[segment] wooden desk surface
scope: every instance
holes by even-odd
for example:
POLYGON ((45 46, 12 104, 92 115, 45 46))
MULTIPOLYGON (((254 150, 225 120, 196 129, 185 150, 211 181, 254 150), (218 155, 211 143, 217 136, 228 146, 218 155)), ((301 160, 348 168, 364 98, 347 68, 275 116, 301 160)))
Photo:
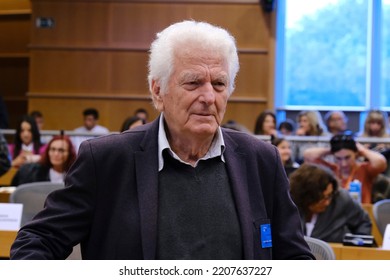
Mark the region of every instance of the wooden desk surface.
POLYGON ((17 233, 17 231, 1 231, 0 229, 0 258, 9 258, 10 250, 10 248, 16 237, 17 233))
POLYGON ((390 250, 384 250, 380 248, 366 247, 349 246, 345 246, 340 243, 329 243, 333 249, 337 260, 390 260, 390 250))
POLYGON ((9 203, 9 199, 12 193, 15 189, 15 187, 0 187, 0 203, 9 203))
POLYGON ((8 192, 0 192, 0 203, 8 203, 9 201, 10 193, 8 192))
POLYGON ((18 169, 14 167, 11 167, 6 173, 1 176, 0 177, 0 186, 10 186, 11 184, 11 182, 18 169))

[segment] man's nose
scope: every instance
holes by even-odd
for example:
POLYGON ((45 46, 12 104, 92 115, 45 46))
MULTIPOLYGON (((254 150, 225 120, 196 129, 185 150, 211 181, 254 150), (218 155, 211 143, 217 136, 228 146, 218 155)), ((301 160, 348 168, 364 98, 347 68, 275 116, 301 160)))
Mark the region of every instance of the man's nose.
POLYGON ((215 92, 213 87, 211 83, 205 83, 201 89, 201 92, 199 98, 200 101, 205 103, 208 104, 213 104, 215 101, 215 92))

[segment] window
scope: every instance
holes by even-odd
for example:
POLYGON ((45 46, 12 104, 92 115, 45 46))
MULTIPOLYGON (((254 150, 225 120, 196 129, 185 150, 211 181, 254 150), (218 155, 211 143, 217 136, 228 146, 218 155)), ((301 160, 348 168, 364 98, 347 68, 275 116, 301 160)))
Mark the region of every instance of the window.
POLYGON ((277 10, 277 47, 275 83, 276 95, 276 105, 278 110, 297 110, 314 108, 322 110, 338 109, 353 111, 364 111, 370 108, 380 108, 390 107, 390 0, 279 0, 277 10))
POLYGON ((388 107, 387 110, 390 110, 390 0, 382 0, 382 22, 383 22, 381 32, 382 43, 381 44, 381 56, 380 61, 382 62, 381 67, 381 75, 380 73, 381 83, 380 91, 381 99, 381 105, 388 107))

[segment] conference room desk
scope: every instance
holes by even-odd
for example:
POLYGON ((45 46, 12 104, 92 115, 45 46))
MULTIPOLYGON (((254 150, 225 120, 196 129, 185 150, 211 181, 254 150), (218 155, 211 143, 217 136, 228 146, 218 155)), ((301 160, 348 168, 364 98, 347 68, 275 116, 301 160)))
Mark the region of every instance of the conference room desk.
POLYGON ((16 187, 0 187, 0 203, 8 203, 11 195, 15 188, 16 187))
POLYGON ((0 229, 0 258, 9 258, 10 250, 10 248, 16 237, 17 233, 17 231, 1 231, 0 229))
POLYGON ((340 243, 329 243, 333 249, 337 260, 390 260, 390 250, 384 250, 380 248, 368 247, 346 246, 340 243))
POLYGON ((10 186, 13 178, 18 170, 17 168, 13 167, 11 167, 6 173, 1 176, 0 177, 0 186, 10 186))

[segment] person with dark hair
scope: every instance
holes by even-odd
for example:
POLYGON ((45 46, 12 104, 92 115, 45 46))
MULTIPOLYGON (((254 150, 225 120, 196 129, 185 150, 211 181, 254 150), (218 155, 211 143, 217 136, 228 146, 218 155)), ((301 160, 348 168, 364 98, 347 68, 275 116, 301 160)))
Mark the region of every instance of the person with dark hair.
POLYGON ((278 127, 278 131, 280 135, 284 135, 286 136, 290 135, 294 135, 295 131, 295 127, 296 125, 293 120, 289 119, 285 119, 284 121, 280 122, 279 126, 278 127))
POLYGON ((40 132, 41 136, 41 142, 44 144, 46 144, 51 140, 52 136, 48 135, 42 135, 42 132, 44 124, 44 117, 42 113, 40 111, 36 110, 30 113, 30 116, 34 118, 40 132))
POLYGON ((243 125, 239 123, 234 120, 228 120, 228 121, 221 125, 221 127, 228 128, 234 130, 243 132, 251 134, 253 133, 243 125))
POLYGON ((43 115, 40 111, 35 110, 35 111, 30 112, 30 116, 34 118, 37 124, 39 130, 41 130, 43 127, 44 122, 43 115))
POLYGON ((341 187, 348 190, 350 186, 350 183, 356 180, 361 183, 362 193, 362 203, 372 203, 372 193, 373 183, 378 175, 386 169, 387 165, 385 157, 379 153, 371 150, 365 147, 361 144, 355 141, 353 136, 349 134, 339 134, 332 137, 330 141, 330 148, 317 147, 309 148, 304 152, 304 156, 305 162, 319 163, 327 166, 331 168, 341 183, 341 187), (330 155, 333 155, 333 162, 324 158, 330 155), (363 157, 366 161, 360 161, 359 157, 363 157))
POLYGON ((99 113, 97 109, 93 108, 88 108, 83 111, 83 119, 84 125, 75 129, 74 132, 80 133, 84 135, 76 136, 72 137, 72 141, 75 149, 76 151, 77 152, 81 143, 82 142, 88 139, 90 139, 94 137, 92 136, 85 136, 85 134, 92 133, 96 133, 104 135, 109 133, 109 130, 105 127, 98 124, 99 117, 99 113))
POLYGON ((277 136, 276 125, 276 116, 273 112, 269 110, 264 110, 258 117, 256 121, 254 132, 254 134, 259 135, 267 135, 275 137, 277 136))
POLYGON ((16 131, 14 138, 14 144, 9 145, 11 157, 12 157, 12 167, 19 167, 26 163, 37 162, 40 158, 45 149, 45 145, 42 144, 40 138, 40 133, 36 124, 35 120, 30 116, 24 115, 19 122, 16 131))
POLYGON ((137 116, 131 116, 133 117, 128 117, 123 123, 121 127, 121 132, 137 127, 146 123, 144 119, 137 116))
POLYGON ((277 147, 284 167, 287 175, 291 174, 294 171, 299 167, 298 163, 292 160, 292 150, 289 141, 284 138, 279 137, 281 138, 273 138, 271 141, 272 144, 277 147))
POLYGON ((65 188, 50 194, 47 199, 45 209, 19 231, 11 250, 11 259, 64 259, 80 241, 83 259, 156 259, 163 260, 190 259, 195 260, 236 259, 315 259, 304 239, 298 211, 290 197, 288 181, 276 147, 249 134, 221 127, 229 97, 233 93, 239 62, 235 39, 224 29, 204 22, 182 21, 171 25, 158 34, 149 51, 149 87, 153 104, 160 115, 152 122, 121 133, 117 133, 88 140, 81 144, 78 156, 65 179, 65 188))
POLYGON ((0 131, 0 176, 1 176, 7 172, 10 168, 11 166, 11 162, 9 153, 8 149, 8 145, 2 133, 0 131))
POLYGON ((142 108, 138 108, 136 111, 135 109, 134 116, 140 117, 138 118, 144 119, 145 123, 147 123, 149 118, 149 115, 146 109, 142 108))
POLYGON ((50 181, 56 183, 63 183, 65 175, 77 157, 71 141, 69 137, 57 135, 52 138, 48 144, 46 149, 39 162, 25 164, 21 166, 13 178, 11 184, 13 186, 17 186, 21 184, 42 181, 50 181))
POLYGON ((354 200, 345 189, 338 189, 338 181, 331 170, 324 166, 304 163, 294 172, 290 176, 290 190, 291 196, 298 208, 301 216, 302 225, 305 235, 320 239, 327 242, 334 242, 339 243, 343 242, 343 238, 346 233, 365 235, 371 235, 372 224, 368 215, 358 202, 354 200))

